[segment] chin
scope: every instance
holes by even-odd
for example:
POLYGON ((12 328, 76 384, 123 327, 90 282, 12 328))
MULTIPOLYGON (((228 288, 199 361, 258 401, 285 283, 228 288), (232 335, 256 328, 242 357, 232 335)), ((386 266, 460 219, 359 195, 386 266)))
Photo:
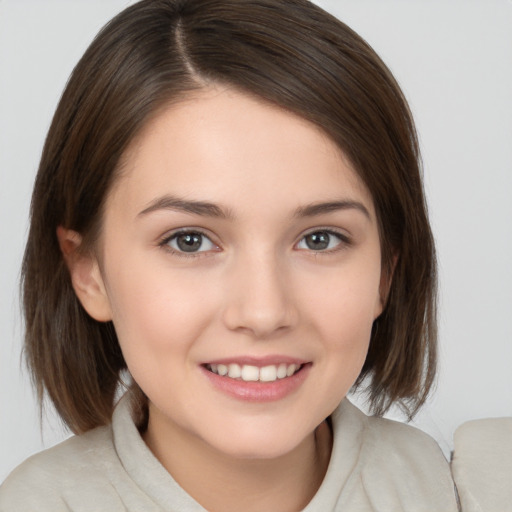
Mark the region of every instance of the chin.
POLYGON ((234 431, 225 430, 222 434, 212 439, 205 439, 206 442, 215 449, 232 458, 250 460, 266 460, 275 459, 285 456, 301 445, 314 431, 293 432, 281 426, 280 428, 272 428, 238 429, 234 431))

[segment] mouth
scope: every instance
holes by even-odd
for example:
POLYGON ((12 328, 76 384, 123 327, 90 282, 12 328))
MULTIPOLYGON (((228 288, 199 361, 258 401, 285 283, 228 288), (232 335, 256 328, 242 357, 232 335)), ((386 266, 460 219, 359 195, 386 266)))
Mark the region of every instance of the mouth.
POLYGON ((261 403, 275 402, 295 394, 307 379, 313 364, 312 362, 282 357, 274 356, 260 359, 245 358, 236 360, 213 361, 201 365, 201 369, 213 388, 230 397, 244 402, 261 403))
POLYGON ((229 364, 205 364, 204 367, 211 373, 224 377, 235 380, 247 382, 255 382, 270 383, 291 377, 300 371, 306 365, 293 363, 289 364, 284 362, 279 364, 268 365, 260 367, 253 365, 233 363, 229 364))

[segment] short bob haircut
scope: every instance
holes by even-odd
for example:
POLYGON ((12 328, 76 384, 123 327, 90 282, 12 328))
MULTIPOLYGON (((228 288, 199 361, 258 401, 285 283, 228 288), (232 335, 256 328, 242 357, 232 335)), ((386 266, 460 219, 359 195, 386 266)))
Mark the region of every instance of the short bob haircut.
POLYGON ((162 110, 210 84, 224 84, 296 114, 320 127, 340 147, 372 195, 378 218, 383 271, 393 277, 385 309, 373 327, 368 355, 355 386, 366 389, 373 413, 382 414, 395 402, 412 416, 424 402, 434 381, 436 366, 436 270, 434 246, 426 210, 416 132, 406 100, 391 73, 367 43, 344 24, 308 0, 143 0, 125 9, 101 30, 73 71, 54 116, 44 148, 32 198, 30 230, 23 263, 22 286, 26 331, 25 354, 41 404, 47 393, 65 423, 77 434, 110 422, 125 364, 112 322, 101 323, 90 318, 76 298, 55 232, 59 225, 82 234, 82 250, 92 250, 101 230, 103 210, 107 194, 120 172, 122 155, 141 129, 162 110))

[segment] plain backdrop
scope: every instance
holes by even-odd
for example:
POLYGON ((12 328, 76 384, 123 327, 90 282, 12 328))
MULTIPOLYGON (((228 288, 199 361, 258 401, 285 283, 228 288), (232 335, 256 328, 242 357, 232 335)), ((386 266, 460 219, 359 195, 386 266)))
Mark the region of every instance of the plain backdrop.
MULTIPOLYGON (((414 423, 434 436, 448 456, 455 428, 466 420, 483 417, 512 416, 512 2, 508 0, 321 0, 317 1, 361 34, 378 52, 401 83, 417 121, 425 167, 425 182, 437 244, 440 269, 440 345, 441 369, 436 392, 414 423)), ((18 300, 19 269, 25 240, 31 189, 44 139, 52 115, 71 70, 103 23, 131 2, 123 0, 0 0, 0 481, 24 458, 69 436, 50 410, 41 426, 29 378, 20 360, 22 329, 18 300)))

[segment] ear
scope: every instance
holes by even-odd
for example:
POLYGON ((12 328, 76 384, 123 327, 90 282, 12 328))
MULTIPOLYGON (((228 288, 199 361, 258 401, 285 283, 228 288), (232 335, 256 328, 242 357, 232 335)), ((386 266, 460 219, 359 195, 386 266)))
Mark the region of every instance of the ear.
POLYGON ((105 322, 112 319, 112 314, 107 294, 97 259, 92 254, 81 252, 82 237, 78 232, 58 226, 57 231, 57 236, 60 248, 69 271, 73 288, 81 304, 91 317, 100 322, 105 322))
POLYGON ((393 253, 391 263, 389 269, 383 268, 381 272, 381 275, 379 287, 379 303, 376 309, 375 319, 377 319, 383 311, 386 305, 388 298, 392 282, 395 269, 397 264, 398 258, 398 253, 393 253))

